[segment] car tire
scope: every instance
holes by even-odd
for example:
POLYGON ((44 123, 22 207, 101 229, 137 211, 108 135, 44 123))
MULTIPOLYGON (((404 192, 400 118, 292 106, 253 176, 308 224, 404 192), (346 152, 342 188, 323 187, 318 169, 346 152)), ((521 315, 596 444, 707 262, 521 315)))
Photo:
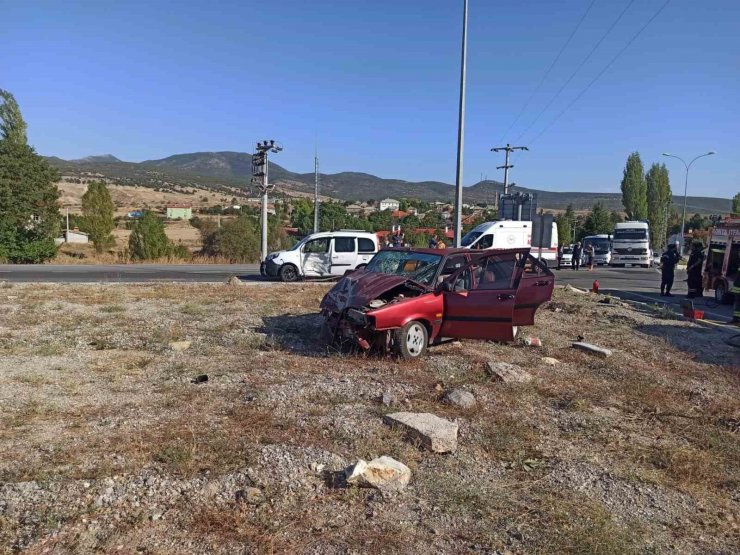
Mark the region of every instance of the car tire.
POLYGON ((292 264, 283 264, 280 268, 278 274, 282 282, 294 282, 298 280, 299 276, 297 268, 292 264))
POLYGON ((424 323, 414 320, 409 322, 400 328, 394 331, 393 338, 394 351, 402 358, 407 360, 420 358, 426 351, 428 343, 428 331, 424 323))
POLYGON ((730 296, 727 292, 727 287, 723 281, 718 281, 715 285, 714 290, 714 294, 716 302, 723 304, 729 304, 730 300, 730 296))

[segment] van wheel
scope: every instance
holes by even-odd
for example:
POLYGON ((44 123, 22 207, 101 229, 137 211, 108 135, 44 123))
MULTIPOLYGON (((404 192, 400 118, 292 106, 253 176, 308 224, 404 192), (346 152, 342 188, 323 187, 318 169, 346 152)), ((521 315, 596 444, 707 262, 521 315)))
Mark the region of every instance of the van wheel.
POLYGON ((727 289, 725 283, 720 281, 715 284, 714 291, 715 300, 721 304, 729 304, 730 300, 730 296, 727 293, 727 289))
POLYGON ((414 320, 409 322, 399 329, 394 331, 393 339, 395 353, 404 359, 413 359, 421 357, 426 352, 428 341, 428 332, 426 327, 423 323, 414 320))
POLYGON ((281 281, 286 282, 296 282, 299 276, 297 269, 294 265, 290 264, 283 264, 280 268, 278 273, 281 281))

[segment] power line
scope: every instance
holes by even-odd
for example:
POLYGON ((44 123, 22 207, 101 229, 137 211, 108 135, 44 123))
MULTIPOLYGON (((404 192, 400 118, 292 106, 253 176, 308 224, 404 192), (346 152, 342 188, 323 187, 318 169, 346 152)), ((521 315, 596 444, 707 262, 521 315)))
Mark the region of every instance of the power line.
POLYGON ((663 10, 667 7, 671 0, 667 0, 656 12, 637 32, 615 56, 611 60, 586 86, 557 116, 534 137, 529 143, 533 143, 537 140, 558 121, 560 117, 566 113, 590 88, 595 82, 599 80, 617 60, 631 45, 654 20, 658 17, 663 10))
POLYGON ((584 59, 542 110, 538 114, 535 118, 519 136, 515 140, 517 143, 537 122, 542 116, 552 105, 555 101, 590 59, 591 57, 620 21, 632 5, 635 0, 630 0, 626 6, 604 34, 591 49, 584 59))
POLYGON ((556 64, 580 28, 583 22, 591 10, 596 1, 597 0, 592 0, 587 9, 578 22, 576 26, 552 62, 539 82, 517 114, 515 118, 506 130, 502 135, 498 142, 500 145, 504 139, 516 124, 535 96, 542 86, 556 64))

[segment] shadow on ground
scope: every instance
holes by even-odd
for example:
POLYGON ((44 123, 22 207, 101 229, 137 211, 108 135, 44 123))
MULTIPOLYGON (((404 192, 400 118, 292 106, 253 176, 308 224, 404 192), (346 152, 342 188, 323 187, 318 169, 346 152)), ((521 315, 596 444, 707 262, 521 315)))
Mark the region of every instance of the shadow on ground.
POLYGON ((262 317, 263 325, 257 331, 266 335, 267 344, 288 351, 298 354, 318 356, 328 356, 328 349, 326 341, 322 339, 321 333, 323 318, 320 314, 286 314, 282 315, 262 317))
MULTIPOLYGON (((704 326, 689 327, 655 324, 645 324, 636 327, 636 331, 665 340, 674 347, 686 353, 688 357, 697 362, 727 366, 736 373, 740 372, 740 350, 726 342, 734 335, 740 332, 740 328, 735 332, 730 329, 702 327, 704 326)), ((655 348, 661 348, 657 344, 655 348)))

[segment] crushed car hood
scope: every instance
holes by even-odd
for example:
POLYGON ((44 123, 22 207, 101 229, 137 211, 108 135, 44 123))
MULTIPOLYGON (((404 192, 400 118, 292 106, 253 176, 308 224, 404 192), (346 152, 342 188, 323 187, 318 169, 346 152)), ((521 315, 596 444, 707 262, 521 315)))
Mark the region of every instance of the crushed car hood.
POLYGON ((421 284, 402 276, 363 271, 361 270, 343 278, 326 294, 321 303, 320 309, 335 312, 340 312, 347 308, 361 308, 380 295, 400 285, 406 284, 421 291, 426 289, 421 284))

